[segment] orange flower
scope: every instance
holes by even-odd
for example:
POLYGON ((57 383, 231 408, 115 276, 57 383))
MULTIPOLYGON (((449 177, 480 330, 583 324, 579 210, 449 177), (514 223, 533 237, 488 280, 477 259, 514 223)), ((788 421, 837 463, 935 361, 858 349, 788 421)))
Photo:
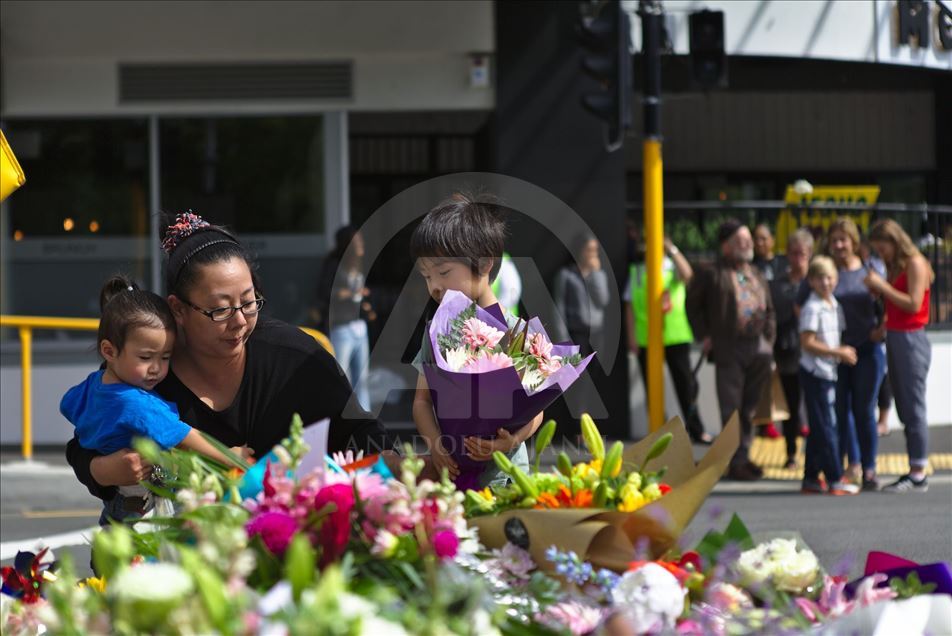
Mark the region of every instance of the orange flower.
POLYGON ((234 468, 230 468, 226 474, 227 478, 232 480, 236 480, 242 477, 245 471, 236 467, 232 467, 234 468))
POLYGON ((561 507, 559 502, 553 494, 543 492, 536 498, 537 504, 533 507, 536 509, 553 509, 561 507))
POLYGON ((581 508, 586 508, 591 507, 593 500, 593 493, 588 489, 581 489, 573 495, 569 489, 562 484, 557 495, 553 495, 549 493, 541 493, 536 499, 537 503, 534 507, 538 509, 581 508))
MULTIPOLYGON (((665 569, 677 578, 679 582, 683 584, 690 574, 690 573, 676 563, 668 561, 657 560, 653 562, 665 569)), ((629 571, 633 571, 652 561, 633 561, 629 563, 629 571)))

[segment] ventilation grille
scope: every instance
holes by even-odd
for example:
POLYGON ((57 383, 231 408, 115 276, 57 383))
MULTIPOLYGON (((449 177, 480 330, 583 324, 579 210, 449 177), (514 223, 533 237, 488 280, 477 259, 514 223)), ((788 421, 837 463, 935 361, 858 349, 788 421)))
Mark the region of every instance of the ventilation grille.
POLYGON ((119 64, 119 94, 121 103, 197 100, 343 99, 352 97, 352 62, 345 61, 313 63, 168 64, 119 64))

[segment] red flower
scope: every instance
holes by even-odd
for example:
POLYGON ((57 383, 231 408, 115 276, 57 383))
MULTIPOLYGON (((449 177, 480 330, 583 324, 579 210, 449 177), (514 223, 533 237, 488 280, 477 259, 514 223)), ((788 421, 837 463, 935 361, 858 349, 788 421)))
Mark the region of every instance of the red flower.
POLYGON ((677 578, 678 582, 682 584, 691 574, 675 563, 667 561, 658 560, 656 561, 634 561, 629 563, 628 571, 633 571, 638 569, 648 563, 655 563, 668 571, 677 578))
POLYGON ((677 564, 681 567, 686 569, 688 565, 692 566, 696 572, 702 572, 700 556, 696 551, 688 551, 683 554, 677 564))
POLYGON ((278 511, 258 513, 245 527, 249 537, 260 536, 267 549, 273 554, 280 556, 284 554, 293 536, 299 529, 297 521, 287 513, 278 511))
POLYGON ((324 518, 320 530, 320 542, 323 549, 321 563, 322 567, 337 559, 343 554, 349 539, 351 527, 351 512, 354 507, 354 500, 353 487, 349 484, 332 484, 321 489, 314 498, 314 509, 320 511, 326 504, 334 504, 335 510, 324 518))
POLYGON ((664 495, 671 491, 672 489, 670 485, 663 483, 659 483, 659 489, 663 496, 664 495))

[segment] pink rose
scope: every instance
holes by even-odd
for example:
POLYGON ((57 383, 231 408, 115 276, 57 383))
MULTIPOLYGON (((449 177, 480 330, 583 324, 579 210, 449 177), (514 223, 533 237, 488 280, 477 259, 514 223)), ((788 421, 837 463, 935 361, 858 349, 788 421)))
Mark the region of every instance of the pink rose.
POLYGON ((451 558, 455 557, 459 546, 459 539, 453 531, 447 530, 443 530, 435 534, 433 538, 433 544, 434 550, 437 556, 442 559, 451 558))
POLYGON ((297 521, 291 516, 283 512, 276 511, 262 512, 250 520, 246 526, 246 531, 249 537, 260 536, 267 549, 272 553, 279 556, 283 555, 293 536, 299 529, 297 521))
POLYGON ((314 499, 314 509, 318 511, 329 503, 335 504, 336 509, 324 518, 320 530, 320 542, 323 549, 322 554, 321 565, 324 566, 340 557, 345 549, 350 535, 351 525, 351 512, 354 507, 354 497, 352 485, 345 483, 327 485, 319 491, 314 499))

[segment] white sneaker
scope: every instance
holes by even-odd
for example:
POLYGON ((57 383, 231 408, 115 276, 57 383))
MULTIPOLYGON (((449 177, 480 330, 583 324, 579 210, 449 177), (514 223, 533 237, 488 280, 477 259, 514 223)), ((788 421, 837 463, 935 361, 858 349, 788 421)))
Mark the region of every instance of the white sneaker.
POLYGON ((860 487, 855 484, 841 480, 830 484, 828 491, 830 495, 839 496, 857 495, 860 491, 860 487))

